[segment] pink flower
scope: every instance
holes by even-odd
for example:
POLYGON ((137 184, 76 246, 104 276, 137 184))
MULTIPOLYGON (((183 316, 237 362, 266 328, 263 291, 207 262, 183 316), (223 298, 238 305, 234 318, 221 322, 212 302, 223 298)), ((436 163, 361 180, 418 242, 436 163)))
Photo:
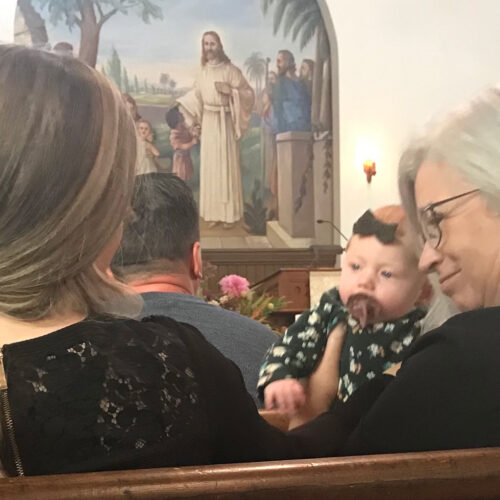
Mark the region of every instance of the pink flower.
POLYGON ((224 276, 219 282, 222 292, 232 297, 241 297, 243 293, 247 292, 249 289, 249 284, 248 280, 238 275, 233 274, 224 276))

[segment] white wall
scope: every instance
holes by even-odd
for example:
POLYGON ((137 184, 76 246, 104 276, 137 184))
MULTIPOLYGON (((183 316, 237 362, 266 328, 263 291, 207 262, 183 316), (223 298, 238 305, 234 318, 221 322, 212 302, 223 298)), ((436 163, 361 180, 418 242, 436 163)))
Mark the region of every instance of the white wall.
POLYGON ((0 13, 0 42, 12 42, 13 40, 14 17, 15 7, 18 0, 1 0, 0 13))
MULTIPOLYGON (((348 234, 355 219, 367 208, 398 201, 396 171, 399 154, 409 139, 431 116, 454 105, 486 85, 500 81, 500 55, 496 52, 500 46, 500 0, 326 0, 331 12, 336 32, 339 55, 339 76, 341 227, 348 234), (358 157, 357 144, 364 140, 375 142, 377 169, 378 173, 368 186, 362 172, 362 159, 358 157)), ((16 0, 0 0, 0 40, 11 41, 13 37, 13 17, 16 0)))
POLYGON ((339 89, 341 226, 345 233, 350 233, 354 221, 367 208, 398 201, 397 184, 397 165, 400 152, 411 137, 434 115, 448 109, 487 85, 500 81, 500 0, 326 0, 331 12, 336 32, 339 55, 339 89), (372 139, 378 144, 377 173, 369 186, 362 172, 362 159, 356 161, 358 140, 372 139))

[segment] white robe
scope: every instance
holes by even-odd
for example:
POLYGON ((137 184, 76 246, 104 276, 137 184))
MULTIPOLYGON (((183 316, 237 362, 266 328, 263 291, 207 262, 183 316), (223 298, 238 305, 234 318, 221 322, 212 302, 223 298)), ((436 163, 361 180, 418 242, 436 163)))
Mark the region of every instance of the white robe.
POLYGON ((215 65, 208 63, 201 68, 196 80, 194 90, 178 99, 183 113, 187 118, 187 124, 201 124, 200 175, 200 201, 199 205, 200 215, 205 221, 219 221, 230 223, 240 220, 243 216, 243 198, 241 178, 239 141, 247 129, 254 102, 254 92, 238 68, 230 63, 222 63, 215 65), (215 87, 215 82, 224 82, 230 85, 232 91, 229 97, 218 92, 215 87))

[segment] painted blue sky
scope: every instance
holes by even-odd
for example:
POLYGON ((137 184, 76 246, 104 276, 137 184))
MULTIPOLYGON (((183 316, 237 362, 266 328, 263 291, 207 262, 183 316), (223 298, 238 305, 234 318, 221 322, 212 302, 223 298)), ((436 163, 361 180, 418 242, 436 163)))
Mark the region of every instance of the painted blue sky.
MULTIPOLYGON (((314 58, 314 39, 302 52, 297 43, 283 37, 282 32, 274 37, 272 27, 272 9, 266 16, 262 13, 259 0, 154 0, 156 4, 162 7, 164 19, 145 24, 135 13, 131 12, 127 15, 117 14, 104 24, 101 34, 98 61, 99 68, 110 56, 112 46, 116 47, 123 63, 127 68, 129 76, 137 75, 140 79, 147 78, 149 82, 158 82, 160 72, 168 72, 177 82, 180 87, 191 86, 199 64, 200 54, 200 35, 207 30, 216 30, 221 36, 225 51, 235 64, 242 68, 245 59, 253 52, 258 51, 265 57, 271 57, 270 69, 275 69, 275 60, 278 49, 287 48, 293 52, 298 62, 305 57, 314 58)), ((75 27, 71 33, 62 21, 55 27, 47 20, 47 27, 52 45, 60 41, 71 41, 77 50, 79 42, 79 30, 75 27)), ((44 17, 48 18, 47 11, 40 11, 44 17)))

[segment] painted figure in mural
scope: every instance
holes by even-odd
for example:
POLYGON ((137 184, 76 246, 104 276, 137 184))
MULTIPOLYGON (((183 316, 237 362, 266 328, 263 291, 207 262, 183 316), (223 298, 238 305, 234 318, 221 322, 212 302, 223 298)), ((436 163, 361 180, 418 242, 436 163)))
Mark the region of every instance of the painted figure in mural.
POLYGON ((266 183, 269 193, 267 201, 267 206, 270 220, 274 220, 278 219, 278 202, 277 193, 278 189, 277 182, 277 160, 276 139, 271 120, 271 103, 270 96, 277 81, 278 77, 277 73, 273 71, 268 71, 267 84, 265 90, 262 95, 262 109, 261 114, 263 129, 263 142, 262 146, 264 151, 264 163, 266 183))
POLYGON ((308 79, 311 78, 311 90, 314 62, 309 59, 304 59, 301 68, 299 79, 296 74, 296 66, 293 54, 287 50, 280 50, 277 57, 277 65, 278 75, 271 71, 268 76, 268 86, 263 96, 263 105, 262 116, 264 124, 266 147, 266 178, 269 191, 268 208, 273 218, 278 218, 278 171, 276 145, 276 134, 289 131, 311 131, 311 92, 308 86, 308 79))
POLYGON ((138 142, 137 147, 137 154, 136 173, 137 175, 155 172, 159 170, 156 160, 160 153, 154 144, 154 134, 151 125, 147 120, 139 119, 136 123, 136 129, 138 142))
POLYGON ((306 87, 309 95, 312 99, 312 89, 314 69, 314 61, 311 59, 303 59, 300 69, 299 73, 299 77, 306 87))
POLYGON ((138 112, 137 104, 135 100, 130 94, 126 93, 122 93, 122 98, 133 117, 134 121, 137 126, 137 122, 142 118, 140 114, 138 112))
POLYGON ((199 129, 195 129, 192 133, 186 126, 184 118, 177 105, 168 110, 165 116, 166 121, 171 130, 170 133, 170 143, 174 151, 173 158, 172 173, 181 179, 187 181, 191 179, 193 175, 193 167, 190 153, 190 149, 199 141, 199 129))
POLYGON ((73 51, 74 49, 72 44, 68 42, 59 42, 55 44, 52 51, 58 55, 67 56, 73 57, 74 55, 73 51))
POLYGON ((293 54, 287 50, 280 50, 277 57, 277 61, 278 78, 276 83, 273 87, 270 97, 271 103, 271 120, 273 129, 276 134, 289 131, 311 131, 311 98, 306 86, 302 80, 297 77, 295 60, 293 54))
POLYGON ((239 142, 248 127, 254 102, 254 92, 244 77, 240 69, 231 63, 224 51, 220 38, 216 32, 209 31, 202 35, 202 49, 201 68, 197 76, 194 89, 177 100, 180 105, 188 126, 201 125, 200 174, 200 197, 199 204, 200 216, 206 221, 210 222, 210 228, 222 222, 225 228, 229 228, 243 217, 243 198, 241 178, 239 142))

